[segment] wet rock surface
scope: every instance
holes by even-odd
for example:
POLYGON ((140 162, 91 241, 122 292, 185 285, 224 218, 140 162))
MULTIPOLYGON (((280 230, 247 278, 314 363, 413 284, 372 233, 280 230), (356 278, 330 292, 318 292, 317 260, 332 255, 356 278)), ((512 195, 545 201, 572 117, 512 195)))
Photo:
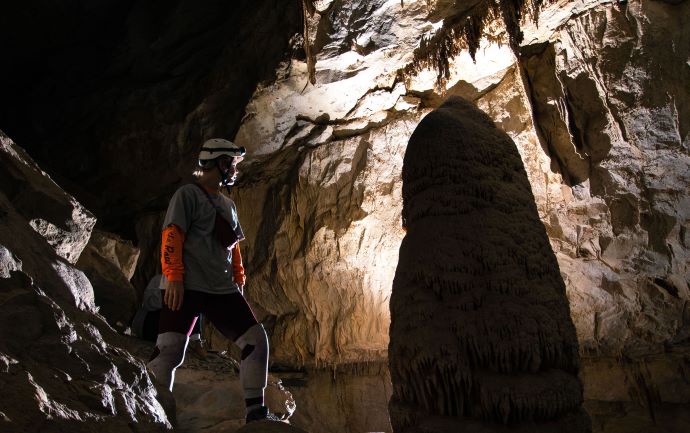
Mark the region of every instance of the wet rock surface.
POLYGON ((380 363, 349 364, 331 369, 309 370, 302 372, 276 372, 283 380, 283 384, 293 395, 298 407, 290 420, 291 424, 311 432, 324 431, 373 432, 391 432, 392 428, 387 406, 392 391, 392 387, 387 365, 380 363))
MULTIPOLYGON (((190 342, 183 364, 176 371, 175 383, 171 397, 174 398, 175 417, 174 430, 181 433, 229 433, 239 431, 245 423, 246 414, 244 396, 239 377, 239 364, 233 353, 195 350, 190 342)), ((269 373, 268 385, 265 391, 265 403, 271 412, 284 421, 279 423, 289 427, 296 409, 296 402, 292 393, 286 389, 279 373, 269 373)), ((135 339, 128 339, 128 347, 132 354, 143 362, 147 362, 154 349, 153 343, 135 339)))
POLYGON ((285 423, 270 421, 261 421, 257 422, 254 422, 243 427, 236 431, 238 433, 306 433, 306 431, 291 425, 285 423))

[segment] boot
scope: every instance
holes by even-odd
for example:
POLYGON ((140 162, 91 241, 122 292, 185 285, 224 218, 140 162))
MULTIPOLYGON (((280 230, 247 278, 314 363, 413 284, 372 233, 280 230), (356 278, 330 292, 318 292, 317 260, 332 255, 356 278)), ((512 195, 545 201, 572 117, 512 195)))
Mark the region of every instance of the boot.
POLYGON ((246 419, 246 423, 257 421, 265 420, 272 421, 276 421, 278 422, 283 421, 279 417, 274 414, 270 412, 266 406, 262 405, 251 410, 247 413, 246 419))

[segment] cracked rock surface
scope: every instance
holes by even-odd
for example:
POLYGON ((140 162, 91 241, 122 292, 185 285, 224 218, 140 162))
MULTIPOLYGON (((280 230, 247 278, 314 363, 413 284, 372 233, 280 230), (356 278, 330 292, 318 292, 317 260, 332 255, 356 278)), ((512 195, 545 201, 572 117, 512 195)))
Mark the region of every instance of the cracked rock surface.
MULTIPOLYGON (((53 431, 92 432, 95 425, 101 432, 160 432, 170 429, 170 422, 159 400, 159 393, 151 382, 144 365, 127 351, 125 338, 117 334, 96 311, 93 289, 88 279, 67 260, 76 260, 90 234, 94 221, 77 202, 53 183, 23 151, 4 135, 0 135, 0 155, 3 165, 3 177, 0 181, 0 389, 0 429, 4 432, 46 432, 53 431), (27 215, 27 205, 23 197, 50 197, 54 202, 54 212, 68 210, 67 219, 52 220, 54 225, 65 225, 57 237, 36 229, 27 215), (31 180, 22 182, 19 173, 31 180)), ((46 212, 45 218, 54 215, 46 212)))

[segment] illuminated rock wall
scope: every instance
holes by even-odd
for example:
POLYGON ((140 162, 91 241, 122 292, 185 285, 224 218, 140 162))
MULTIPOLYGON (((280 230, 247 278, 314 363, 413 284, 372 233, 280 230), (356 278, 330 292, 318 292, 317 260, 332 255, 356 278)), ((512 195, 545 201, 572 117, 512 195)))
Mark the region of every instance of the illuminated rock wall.
MULTIPOLYGON (((627 6, 598 1, 543 11, 539 28, 526 27, 523 59, 518 63, 508 49, 484 43, 474 64, 465 53, 456 58, 447 94, 468 97, 514 139, 525 164, 537 207, 563 271, 573 307, 573 315, 584 352, 617 354, 622 349, 674 340, 684 328, 682 305, 688 297, 688 155, 687 98, 688 66, 682 54, 690 39, 679 28, 680 18, 688 13, 686 2, 676 6, 660 2, 628 2, 627 6), (649 335, 642 330, 653 316, 663 319, 649 335), (654 55, 641 55, 643 50, 652 50, 654 55)), ((291 297, 310 307, 290 314, 310 315, 305 352, 294 359, 330 362, 358 358, 356 344, 347 349, 335 321, 346 323, 357 315, 344 295, 342 314, 317 312, 319 302, 310 300, 345 286, 368 286, 372 294, 384 289, 396 253, 390 251, 402 235, 399 229, 401 160, 406 141, 421 117, 442 100, 433 90, 433 73, 422 73, 406 87, 395 80, 395 68, 406 63, 417 38, 410 37, 411 28, 431 29, 426 6, 378 2, 371 21, 355 20, 348 35, 355 48, 343 46, 336 31, 364 5, 335 3, 317 29, 330 38, 317 62, 318 85, 303 89, 306 78, 303 64, 294 60, 285 78, 256 92, 236 141, 249 147, 250 157, 237 195, 241 216, 247 222, 250 274, 264 294, 255 298, 278 318, 289 311, 290 301, 276 309, 273 299, 291 297), (369 49, 362 51, 353 41, 367 38, 369 49), (361 234, 378 226, 387 236, 361 234), (388 28, 387 38, 375 37, 378 28, 388 28), (349 70, 347 76, 335 76, 335 70, 349 70)), ((353 330, 352 342, 371 335, 353 330)), ((378 339, 377 349, 384 349, 385 339, 378 339)))
MULTIPOLYGON (((447 95, 460 95, 472 101, 515 141, 525 166, 540 217, 546 229, 564 279, 581 350, 586 399, 627 408, 617 413, 623 417, 641 407, 665 411, 689 401, 687 389, 679 386, 687 375, 689 250, 688 139, 689 37, 682 24, 690 13, 687 2, 559 2, 541 14, 540 27, 526 26, 522 60, 517 61, 509 49, 484 42, 474 63, 465 52, 453 60, 447 95), (600 387, 602 367, 621 379, 600 387), (663 374, 663 364, 678 374, 663 374)), ((395 70, 408 63, 419 32, 431 30, 436 12, 420 2, 335 3, 315 28, 324 48, 317 58, 317 86, 306 86, 306 66, 297 60, 285 65, 283 78, 256 91, 236 140, 252 153, 236 196, 248 230, 249 297, 265 308, 275 329, 272 339, 276 363, 323 364, 369 359, 385 352, 386 339, 387 313, 374 305, 387 297, 385 278, 392 282, 391 265, 380 265, 396 258, 395 239, 400 240, 400 164, 405 144, 421 118, 444 99, 434 88, 435 72, 422 72, 406 85, 395 80, 395 70), (386 236, 358 237, 364 220, 373 221, 386 236), (366 196, 379 197, 380 206, 364 207, 366 196), (352 296, 373 301, 366 305, 351 305, 352 296), (378 29, 386 29, 386 38, 377 36, 378 29), (358 19, 366 8, 369 20, 358 19)), ((640 421, 640 431, 653 428, 640 421)))

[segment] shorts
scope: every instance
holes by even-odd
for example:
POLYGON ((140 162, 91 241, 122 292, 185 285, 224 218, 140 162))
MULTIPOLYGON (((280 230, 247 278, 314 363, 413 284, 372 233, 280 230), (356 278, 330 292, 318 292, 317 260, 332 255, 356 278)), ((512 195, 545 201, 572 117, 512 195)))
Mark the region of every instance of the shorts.
MULTIPOLYGON (((163 301, 159 323, 159 333, 174 332, 191 335, 199 314, 203 314, 207 320, 211 322, 225 337, 234 342, 250 328, 258 323, 257 319, 245 299, 240 293, 220 294, 212 294, 190 290, 185 290, 181 308, 176 311, 171 310, 163 301)), ((163 299, 166 294, 163 290, 163 299)))

